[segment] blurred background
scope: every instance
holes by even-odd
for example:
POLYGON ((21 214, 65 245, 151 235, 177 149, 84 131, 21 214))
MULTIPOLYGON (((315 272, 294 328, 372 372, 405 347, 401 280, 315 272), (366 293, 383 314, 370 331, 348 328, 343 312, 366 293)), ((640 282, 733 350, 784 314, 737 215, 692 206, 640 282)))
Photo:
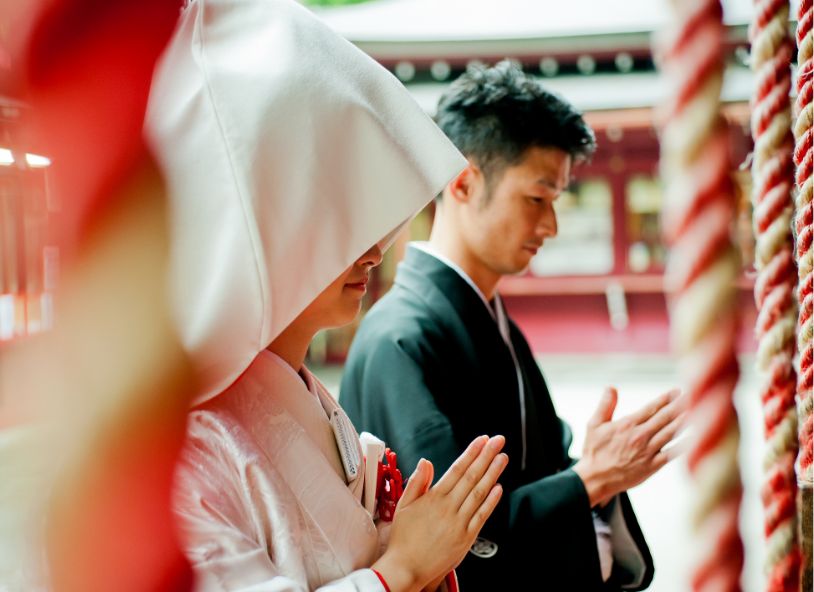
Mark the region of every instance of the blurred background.
MULTIPOLYGON (((653 115, 667 91, 656 70, 651 49, 653 33, 665 27, 669 14, 666 2, 646 0, 351 0, 312 0, 306 3, 328 24, 394 73, 430 115, 445 87, 473 61, 492 63, 509 56, 579 108, 595 131, 599 148, 592 162, 576 169, 569 190, 557 201, 559 237, 547 241, 524 275, 504 279, 500 289, 509 310, 527 337, 546 376, 559 413, 572 425, 576 438, 572 453, 579 455, 585 424, 606 384, 619 387, 621 415, 680 382, 668 350, 669 327, 663 287, 665 248, 660 237, 662 191, 658 171, 659 150, 653 115)), ((52 293, 58 281, 60 252, 49 240, 48 226, 60 217, 60 195, 49 189, 49 156, 30 152, 19 129, 27 106, 0 94, 0 343, 36 334, 53 327, 52 293)), ((742 426, 742 467, 746 491, 741 522, 748 555, 743 587, 749 592, 763 589, 763 544, 759 493, 763 440, 761 410, 754 370, 753 238, 751 218, 749 170, 740 167, 751 151, 749 101, 753 87, 747 31, 753 5, 747 0, 724 0, 727 35, 723 111, 728 125, 735 183, 738 193, 738 214, 733 226, 744 269, 738 282, 743 327, 739 345, 743 373, 736 399, 742 426)), ((684 465, 679 460, 630 493, 657 564, 652 590, 660 592, 686 591, 691 542, 685 517, 689 487, 684 465)), ((309 354, 310 365, 336 395, 343 361, 357 325, 319 334, 309 354)), ((399 239, 376 272, 364 308, 368 308, 389 289, 407 241, 427 239, 434 215, 431 204, 399 239)), ((12 68, 7 56, 0 54, 0 71, 12 68)))
MULTIPOLYGON (((492 64, 505 56, 513 59, 582 111, 597 135, 598 150, 591 163, 575 168, 570 189, 556 201, 560 235, 541 248, 525 275, 505 279, 500 289, 513 316, 538 354, 668 353, 668 320, 661 283, 666 251, 659 234, 662 194, 658 171, 659 149, 653 116, 667 89, 655 67, 651 48, 653 33, 665 27, 669 9, 665 1, 633 0, 628 2, 523 0, 491 1, 374 0, 345 6, 315 7, 317 15, 392 71, 431 115, 442 92, 473 60, 492 64)), ((747 29, 752 9, 750 0, 724 1, 728 37, 723 108, 729 127, 732 161, 737 168, 751 151, 749 100, 754 82, 748 63, 749 50, 747 29)), ((750 330, 754 320, 750 272, 753 260, 749 171, 736 168, 731 171, 738 193, 737 241, 742 255, 741 301, 745 316, 741 347, 744 352, 754 349, 750 330)), ((389 289, 406 241, 427 239, 434 211, 432 204, 414 222, 409 233, 388 254, 378 273, 369 304, 389 289)), ((341 331, 327 332, 312 353, 314 362, 342 362, 355 327, 341 331)))

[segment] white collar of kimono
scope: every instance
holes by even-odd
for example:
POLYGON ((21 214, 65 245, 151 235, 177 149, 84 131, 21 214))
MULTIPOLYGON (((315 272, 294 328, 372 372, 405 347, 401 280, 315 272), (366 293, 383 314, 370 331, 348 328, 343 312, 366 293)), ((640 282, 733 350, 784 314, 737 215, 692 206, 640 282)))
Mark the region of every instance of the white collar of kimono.
POLYGON ((171 293, 178 335, 199 373, 199 404, 225 390, 315 297, 372 245, 389 246, 397 231, 430 201, 467 162, 391 74, 293 0, 194 0, 184 9, 177 29, 156 70, 146 121, 146 135, 167 180, 170 212, 171 293))
POLYGON ((495 309, 492 308, 482 292, 468 274, 459 266, 436 250, 427 242, 411 242, 409 246, 416 248, 437 259, 459 274, 472 288, 479 297, 496 323, 499 334, 510 352, 515 369, 521 417, 521 439, 522 443, 521 464, 521 470, 525 470, 527 457, 527 434, 525 392, 521 369, 511 339, 508 320, 502 300, 497 292, 495 292, 495 309))
POLYGON ((304 366, 298 371, 296 370, 277 354, 267 349, 262 351, 258 354, 257 359, 262 358, 277 367, 277 368, 303 387, 312 397, 313 402, 325 416, 326 418, 330 417, 331 413, 338 405, 332 397, 323 393, 324 387, 321 390, 318 385, 316 377, 304 366))
POLYGON ((497 324, 501 334, 505 341, 509 342, 508 321, 500 295, 496 291, 494 296, 495 302, 495 307, 490 306, 489 302, 483 293, 467 273, 458 265, 451 260, 434 249, 429 242, 422 241, 410 242, 408 245, 419 250, 435 258, 449 267, 461 276, 472 288, 480 298, 497 324))
POLYGON ((314 378, 310 371, 304 366, 299 372, 295 369, 276 353, 267 349, 257 355, 262 355, 279 368, 291 377, 303 382, 306 389, 315 397, 319 400, 318 390, 314 378))

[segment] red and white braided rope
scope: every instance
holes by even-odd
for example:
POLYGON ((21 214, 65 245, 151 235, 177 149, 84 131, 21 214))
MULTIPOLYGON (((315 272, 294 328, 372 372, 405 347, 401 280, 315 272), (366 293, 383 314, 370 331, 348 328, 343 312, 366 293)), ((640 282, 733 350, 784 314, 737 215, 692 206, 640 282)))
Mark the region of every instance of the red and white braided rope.
POLYGON ((730 226, 735 217, 735 194, 730 175, 727 129, 718 111, 723 69, 723 37, 722 10, 719 0, 673 0, 673 27, 665 33, 660 51, 665 82, 673 87, 662 114, 661 165, 665 189, 664 233, 671 250, 666 279, 670 300, 671 337, 690 402, 689 421, 695 434, 687 462, 695 485, 692 514, 695 556, 691 584, 694 591, 724 592, 739 591, 744 550, 737 527, 742 490, 738 464, 739 429, 732 399, 739 373, 735 350, 738 321, 734 283, 740 268, 730 237, 730 226))
POLYGON ((801 558, 797 539, 796 476, 794 466, 798 452, 797 413, 795 397, 797 379, 793 364, 797 318, 797 309, 794 291, 797 282, 792 231, 794 166, 793 160, 794 140, 791 131, 791 61, 794 47, 789 32, 789 0, 755 0, 755 15, 750 32, 752 44, 752 65, 758 81, 752 103, 752 132, 755 145, 752 164, 753 184, 753 218, 756 240, 755 266, 758 272, 755 288, 755 298, 759 313, 756 325, 756 335, 758 340, 757 365, 762 377, 761 391, 766 442, 764 457, 765 482, 761 493, 765 512, 764 528, 768 546, 765 567, 768 592, 790 592, 798 590, 801 558))
POLYGON ((812 191, 813 175, 812 124, 814 120, 812 101, 812 72, 814 65, 812 58, 812 23, 814 19, 811 0, 802 0, 799 6, 797 32, 798 59, 796 112, 797 116, 794 126, 795 143, 794 162, 796 166, 796 182, 798 190, 796 198, 795 228, 797 236, 798 298, 800 309, 797 332, 798 336, 798 349, 800 354, 797 393, 799 408, 800 435, 799 478, 801 486, 811 488, 813 480, 812 471, 812 364, 814 355, 812 351, 812 256, 812 191))
POLYGON ((798 20, 796 36, 798 51, 798 67, 796 83, 797 96, 795 108, 796 116, 794 131, 796 142, 794 157, 796 168, 795 228, 797 237, 796 253, 798 272, 797 296, 800 309, 797 328, 799 360, 797 392, 800 451, 798 463, 798 482, 801 491, 799 521, 801 528, 801 545, 803 560, 801 584, 803 590, 814 590, 814 566, 812 562, 812 503, 812 407, 812 281, 812 185, 813 181, 812 128, 814 117, 812 103, 812 72, 814 65, 812 58, 812 23, 814 16, 811 0, 801 0, 798 12, 798 20))

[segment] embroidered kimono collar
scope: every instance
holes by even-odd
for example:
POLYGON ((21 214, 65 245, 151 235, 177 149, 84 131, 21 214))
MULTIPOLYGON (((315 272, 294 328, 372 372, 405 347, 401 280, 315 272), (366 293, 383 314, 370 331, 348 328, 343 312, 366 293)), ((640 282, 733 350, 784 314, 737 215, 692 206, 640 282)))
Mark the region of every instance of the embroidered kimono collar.
POLYGON ((199 370, 201 386, 197 404, 216 395, 234 381, 259 353, 331 282, 373 244, 389 245, 396 231, 415 214, 467 163, 394 77, 293 0, 194 0, 184 9, 177 30, 156 71, 145 130, 167 180, 171 213, 171 289, 179 336, 199 370))

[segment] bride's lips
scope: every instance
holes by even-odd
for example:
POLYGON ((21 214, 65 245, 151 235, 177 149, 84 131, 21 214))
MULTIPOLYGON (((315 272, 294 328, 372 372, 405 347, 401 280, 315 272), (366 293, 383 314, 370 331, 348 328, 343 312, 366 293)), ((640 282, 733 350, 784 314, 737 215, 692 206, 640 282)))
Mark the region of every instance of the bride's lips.
POLYGON ((365 292, 369 278, 362 278, 364 279, 354 282, 349 282, 345 283, 345 287, 354 290, 356 290, 361 292, 365 292))

